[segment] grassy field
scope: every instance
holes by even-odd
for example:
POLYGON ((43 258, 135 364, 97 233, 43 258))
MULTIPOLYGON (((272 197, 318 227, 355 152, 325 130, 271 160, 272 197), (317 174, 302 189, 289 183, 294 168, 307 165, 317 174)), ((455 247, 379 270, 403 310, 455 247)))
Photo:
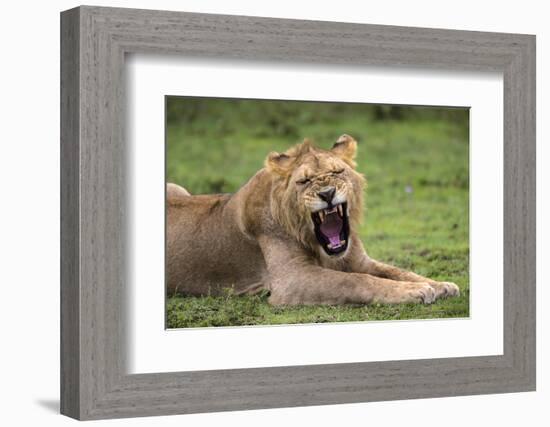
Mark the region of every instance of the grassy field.
POLYGON ((359 141, 358 168, 367 178, 365 218, 359 232, 370 256, 435 279, 456 282, 461 290, 461 296, 431 304, 272 307, 267 302, 268 293, 246 297, 232 296, 230 292, 221 297, 200 297, 171 296, 167 300, 167 328, 245 325, 463 317, 469 316, 469 206, 468 115, 467 110, 371 106, 367 105, 337 105, 326 103, 268 102, 169 98, 167 105, 167 181, 183 185, 193 194, 235 192, 261 167, 268 152, 284 150, 307 136, 326 149, 341 133, 349 133, 359 141))

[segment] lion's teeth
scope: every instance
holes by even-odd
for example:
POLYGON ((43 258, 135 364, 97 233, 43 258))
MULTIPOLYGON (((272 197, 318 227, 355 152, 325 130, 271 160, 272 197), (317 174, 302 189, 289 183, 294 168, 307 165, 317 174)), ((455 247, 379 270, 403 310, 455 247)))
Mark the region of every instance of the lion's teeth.
POLYGON ((337 206, 339 214, 342 216, 343 216, 343 208, 341 204, 337 206))
POLYGON ((345 245, 346 241, 347 240, 341 240, 339 244, 335 245, 331 244, 333 243, 328 243, 327 246, 330 249, 334 249, 339 248, 345 245))
POLYGON ((319 214, 321 221, 324 221, 324 215, 325 217, 324 211, 320 210, 322 211, 319 211, 319 214))

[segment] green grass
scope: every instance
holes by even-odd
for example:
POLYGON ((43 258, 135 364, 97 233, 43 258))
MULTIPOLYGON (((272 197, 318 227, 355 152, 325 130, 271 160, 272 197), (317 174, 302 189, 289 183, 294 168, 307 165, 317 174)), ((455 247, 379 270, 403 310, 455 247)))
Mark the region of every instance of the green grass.
POLYGON ((268 152, 283 150, 308 136, 327 149, 341 133, 349 133, 359 141, 358 168, 368 179, 365 216, 359 233, 370 256, 435 279, 456 282, 461 290, 461 297, 441 300, 431 304, 272 307, 267 302, 268 293, 255 296, 232 296, 230 292, 221 297, 172 297, 167 300, 167 328, 324 322, 461 317, 469 316, 469 250, 468 235, 469 223, 468 114, 466 110, 415 108, 383 108, 367 105, 353 105, 339 106, 335 104, 181 99, 170 99, 168 104, 167 143, 167 180, 183 185, 193 194, 237 191, 261 166, 268 152))

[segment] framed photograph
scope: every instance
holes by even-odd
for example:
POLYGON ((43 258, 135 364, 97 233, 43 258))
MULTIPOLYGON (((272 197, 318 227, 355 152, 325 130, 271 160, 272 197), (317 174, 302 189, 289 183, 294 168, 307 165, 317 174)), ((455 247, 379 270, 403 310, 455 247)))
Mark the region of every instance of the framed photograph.
POLYGON ((178 97, 166 97, 166 242, 167 328, 318 323, 377 320, 469 317, 469 109, 351 103, 254 99, 178 97), (289 255, 273 266, 265 255, 272 244, 263 249, 256 236, 273 234, 268 228, 277 230, 275 234, 289 255), (364 287, 365 294, 344 284, 353 277, 364 287), (337 129, 345 129, 357 136, 331 134, 337 129), (395 262, 400 268, 375 260, 374 256, 395 262), (364 195, 373 207, 366 216, 364 195), (290 267, 298 255, 306 258, 290 267), (297 143, 302 134, 310 137, 297 143), (328 270, 339 272, 330 278, 328 270), (316 141, 326 141, 322 149, 316 141))
POLYGON ((61 413, 81 420, 329 404, 535 390, 535 36, 82 6, 61 13, 61 250, 61 413))

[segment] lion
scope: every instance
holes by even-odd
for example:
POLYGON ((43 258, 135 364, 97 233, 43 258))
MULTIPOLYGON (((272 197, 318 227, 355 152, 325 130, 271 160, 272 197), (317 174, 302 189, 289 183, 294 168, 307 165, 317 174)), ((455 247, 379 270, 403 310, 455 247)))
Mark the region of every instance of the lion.
POLYGON ((167 184, 167 293, 200 296, 221 294, 225 288, 232 288, 236 294, 252 294, 265 290, 269 291, 268 303, 275 305, 323 305, 388 303, 433 303, 437 298, 459 296, 459 286, 450 282, 439 282, 376 260, 369 257, 356 231, 363 214, 363 196, 366 180, 356 169, 357 141, 349 135, 341 135, 330 150, 318 148, 308 139, 283 153, 270 152, 263 167, 234 194, 191 195, 182 187, 171 183, 167 184))

